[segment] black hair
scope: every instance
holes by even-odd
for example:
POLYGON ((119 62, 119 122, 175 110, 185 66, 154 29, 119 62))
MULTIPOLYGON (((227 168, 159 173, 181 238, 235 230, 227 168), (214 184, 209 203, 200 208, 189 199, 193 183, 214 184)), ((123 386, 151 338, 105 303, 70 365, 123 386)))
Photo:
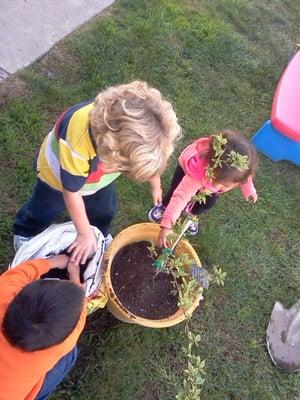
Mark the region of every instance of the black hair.
POLYGON ((84 293, 83 289, 69 281, 53 280, 37 280, 27 285, 20 291, 7 308, 2 325, 2 330, 5 337, 12 345, 25 351, 30 352, 45 349, 63 342, 71 333, 78 322, 83 307, 84 293))

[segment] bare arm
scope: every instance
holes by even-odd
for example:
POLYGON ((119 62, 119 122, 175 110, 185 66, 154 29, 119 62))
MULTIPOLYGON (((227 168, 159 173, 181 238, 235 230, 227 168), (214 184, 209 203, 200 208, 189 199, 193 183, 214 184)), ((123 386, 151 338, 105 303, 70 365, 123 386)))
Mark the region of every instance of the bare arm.
POLYGON ((51 257, 48 259, 51 265, 51 269, 57 268, 62 269, 63 269, 67 268, 69 275, 69 277, 70 281, 81 286, 80 279, 80 266, 77 264, 71 262, 69 257, 65 254, 62 254, 51 257))
POLYGON ((154 205, 158 205, 162 203, 162 196, 161 179, 159 174, 155 175, 149 180, 149 183, 151 188, 151 192, 153 200, 154 205))
POLYGON ((91 251, 93 252, 97 250, 96 238, 90 227, 89 221, 86 212, 84 203, 82 198, 79 192, 71 192, 63 188, 63 194, 67 209, 72 220, 73 221, 78 233, 76 240, 73 243, 73 244, 67 249, 72 252, 71 261, 75 263, 85 263, 91 251))
POLYGON ((252 199, 255 204, 257 202, 258 196, 254 185, 252 176, 247 177, 247 181, 240 185, 240 187, 244 197, 246 198, 246 200, 252 199))
POLYGON ((85 233, 91 230, 90 229, 88 218, 86 214, 85 206, 82 197, 79 192, 71 192, 63 188, 63 194, 67 209, 71 218, 74 223, 78 233, 85 233))
POLYGON ((56 269, 54 268, 65 269, 67 266, 67 264, 69 260, 69 258, 68 256, 64 254, 59 254, 61 255, 58 255, 51 257, 48 259, 51 265, 50 269, 56 269))

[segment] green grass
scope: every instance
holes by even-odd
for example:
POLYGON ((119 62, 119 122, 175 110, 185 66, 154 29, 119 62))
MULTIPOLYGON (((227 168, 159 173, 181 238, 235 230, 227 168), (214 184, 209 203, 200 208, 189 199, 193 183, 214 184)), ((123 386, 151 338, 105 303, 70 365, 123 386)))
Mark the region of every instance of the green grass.
MULTIPOLYGON (((105 86, 140 78, 157 86, 174 105, 184 131, 184 137, 171 163, 173 168, 180 150, 194 138, 227 127, 236 127, 250 137, 269 116, 274 91, 281 72, 296 49, 295 43, 299 40, 300 9, 298 0, 251 1, 243 0, 125 0, 119 1, 107 12, 60 44, 43 59, 21 74, 27 89, 2 106, 0 117, 1 190, 2 194, 0 215, 1 262, 4 267, 12 256, 12 222, 16 209, 30 194, 34 180, 32 161, 42 139, 63 108, 78 101, 92 97, 105 86)), ((273 163, 262 156, 256 180, 260 201, 254 206, 246 203, 238 191, 225 194, 214 209, 201 218, 202 234, 193 242, 203 263, 209 266, 219 263, 228 274, 224 289, 213 288, 206 294, 204 306, 194 316, 193 325, 203 338, 199 352, 207 361, 207 373, 202 398, 212 400, 295 400, 299 398, 300 380, 298 374, 287 374, 273 367, 266 350, 265 339, 266 328, 274 302, 279 300, 289 307, 296 301, 300 251, 300 196, 299 169, 287 162, 273 163)), ((180 348, 183 342, 182 327, 152 330, 116 322, 104 310, 90 317, 87 329, 80 342, 81 353, 77 367, 52 399, 139 400, 173 400, 182 379, 183 359, 180 348)), ((145 220, 151 201, 148 188, 122 178, 118 181, 119 209, 113 228, 114 234, 129 225, 145 220)), ((164 175, 165 185, 170 180, 172 167, 164 175)))

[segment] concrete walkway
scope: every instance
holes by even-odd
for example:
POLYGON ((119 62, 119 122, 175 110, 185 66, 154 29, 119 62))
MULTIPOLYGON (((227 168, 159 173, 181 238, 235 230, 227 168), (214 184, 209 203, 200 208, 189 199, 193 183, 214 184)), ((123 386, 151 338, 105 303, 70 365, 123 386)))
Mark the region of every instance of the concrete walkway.
POLYGON ((0 0, 0 81, 19 70, 29 65, 49 51, 54 44, 65 36, 112 4, 115 0, 0 0))

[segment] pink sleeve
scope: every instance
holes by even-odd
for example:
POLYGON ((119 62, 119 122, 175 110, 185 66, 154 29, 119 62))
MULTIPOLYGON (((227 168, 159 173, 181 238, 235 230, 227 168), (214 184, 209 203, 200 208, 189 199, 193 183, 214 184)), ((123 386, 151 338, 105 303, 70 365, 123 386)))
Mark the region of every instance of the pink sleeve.
POLYGON ((250 196, 254 195, 256 194, 256 190, 252 179, 252 176, 249 176, 246 182, 240 185, 241 190, 244 197, 247 198, 250 196))
POLYGON ((200 182, 189 176, 185 175, 175 190, 166 209, 164 213, 161 221, 160 226, 169 229, 171 229, 173 225, 177 220, 189 201, 191 200, 192 196, 196 194, 201 188, 200 182))

